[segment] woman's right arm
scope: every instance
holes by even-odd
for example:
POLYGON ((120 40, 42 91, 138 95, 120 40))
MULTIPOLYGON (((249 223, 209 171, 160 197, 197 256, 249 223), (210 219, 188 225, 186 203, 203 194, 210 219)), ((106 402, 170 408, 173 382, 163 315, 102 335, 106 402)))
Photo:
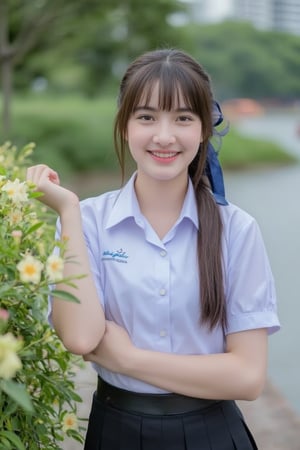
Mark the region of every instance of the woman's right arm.
POLYGON ((103 336, 105 328, 105 317, 91 272, 88 253, 83 234, 79 200, 74 193, 60 186, 59 178, 56 172, 44 165, 38 165, 29 168, 27 172, 27 180, 32 181, 43 195, 40 200, 49 207, 57 212, 60 217, 61 225, 61 236, 68 241, 65 256, 64 277, 71 277, 82 274, 86 276, 73 281, 77 288, 65 285, 57 285, 57 289, 62 289, 71 293, 79 299, 80 304, 53 298, 52 321, 55 329, 67 350, 75 354, 83 355, 92 351, 99 343, 103 336))

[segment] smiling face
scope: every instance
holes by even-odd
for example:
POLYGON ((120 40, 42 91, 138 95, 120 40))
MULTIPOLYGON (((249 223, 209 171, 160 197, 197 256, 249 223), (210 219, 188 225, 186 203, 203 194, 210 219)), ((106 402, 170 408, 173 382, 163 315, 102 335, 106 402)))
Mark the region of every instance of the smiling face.
POLYGON ((121 166, 124 182, 126 154, 129 146, 132 155, 137 163, 139 171, 155 170, 155 176, 162 179, 186 171, 186 165, 195 151, 196 156, 188 168, 188 172, 197 185, 205 171, 207 154, 207 145, 213 131, 212 112, 213 99, 209 77, 201 65, 183 51, 171 50, 159 50, 147 53, 136 59, 128 68, 121 82, 118 101, 118 111, 116 117, 114 129, 114 139, 116 152, 121 166), (202 141, 200 152, 199 145, 202 141))
POLYGON ((140 100, 130 117, 127 127, 127 138, 128 144, 131 154, 137 165, 138 172, 139 176, 147 176, 161 181, 165 181, 179 177, 187 177, 188 167, 193 160, 199 150, 199 146, 202 140, 202 126, 200 118, 195 114, 185 102, 179 88, 174 94, 177 99, 170 110, 163 109, 160 105, 160 95, 159 82, 156 82, 151 91, 152 94, 142 95, 140 100))

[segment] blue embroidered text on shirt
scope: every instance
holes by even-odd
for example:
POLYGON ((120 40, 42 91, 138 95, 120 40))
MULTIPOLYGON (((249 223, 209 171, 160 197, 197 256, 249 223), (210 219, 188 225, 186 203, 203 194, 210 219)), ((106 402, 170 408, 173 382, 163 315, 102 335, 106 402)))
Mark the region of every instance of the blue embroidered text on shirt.
POLYGON ((102 256, 102 260, 112 260, 117 262, 126 263, 127 263, 128 256, 125 251, 124 252, 122 248, 121 249, 114 251, 104 250, 102 256))

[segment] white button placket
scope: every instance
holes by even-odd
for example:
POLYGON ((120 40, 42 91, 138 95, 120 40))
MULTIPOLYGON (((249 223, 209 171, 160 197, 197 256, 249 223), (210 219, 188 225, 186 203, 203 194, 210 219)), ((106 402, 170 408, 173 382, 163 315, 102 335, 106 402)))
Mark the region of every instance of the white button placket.
POLYGON ((167 251, 164 249, 160 249, 159 253, 158 270, 158 279, 160 284, 157 291, 158 297, 158 306, 157 329, 157 335, 159 342, 160 348, 165 351, 170 351, 170 300, 169 296, 170 288, 169 284, 170 282, 170 263, 167 251))

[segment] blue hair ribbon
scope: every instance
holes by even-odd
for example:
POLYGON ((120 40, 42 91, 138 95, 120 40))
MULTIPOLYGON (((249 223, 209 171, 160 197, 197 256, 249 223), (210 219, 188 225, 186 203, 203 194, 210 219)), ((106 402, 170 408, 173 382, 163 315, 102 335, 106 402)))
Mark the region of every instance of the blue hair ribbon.
MULTIPOLYGON (((206 170, 206 174, 209 180, 211 187, 216 203, 223 205, 228 205, 225 195, 225 191, 223 174, 221 166, 218 157, 218 152, 214 148, 211 142, 209 141, 207 151, 206 170)), ((215 100, 213 103, 213 127, 220 125, 224 119, 223 114, 219 105, 215 100)), ((224 136, 228 131, 229 126, 226 126, 225 129, 217 133, 220 136, 224 136)))

